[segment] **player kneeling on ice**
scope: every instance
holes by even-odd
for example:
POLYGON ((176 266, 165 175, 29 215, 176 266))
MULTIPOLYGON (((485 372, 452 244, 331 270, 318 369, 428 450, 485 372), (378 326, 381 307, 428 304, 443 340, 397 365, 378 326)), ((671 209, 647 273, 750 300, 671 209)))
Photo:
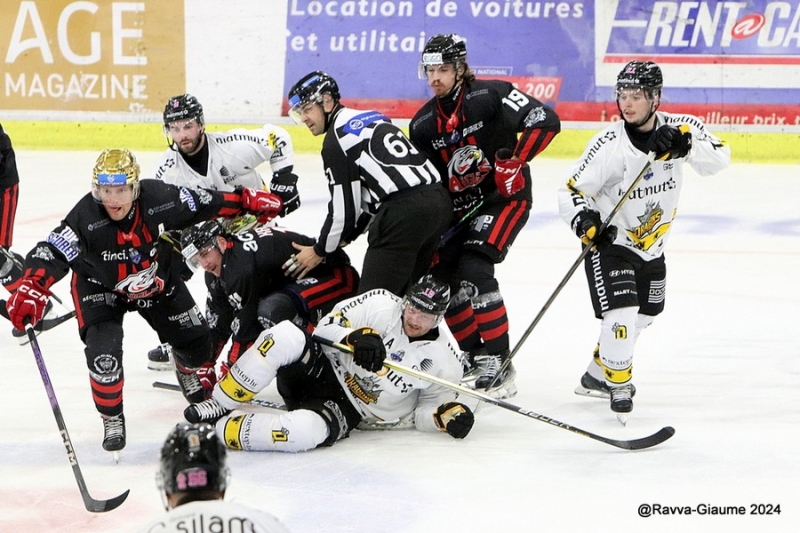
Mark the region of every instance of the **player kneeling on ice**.
POLYGON ((462 367, 449 331, 440 321, 449 303, 449 286, 426 276, 412 287, 402 299, 384 289, 376 289, 339 303, 319 322, 313 337, 352 347, 352 354, 313 341, 307 333, 287 320, 265 330, 216 386, 211 399, 189 406, 184 413, 189 422, 213 422, 228 448, 245 450, 297 452, 330 445, 348 436, 353 428, 369 429, 414 427, 423 431, 443 431, 455 438, 464 438, 472 428, 474 417, 470 409, 458 401, 457 394, 448 388, 393 371, 382 366, 386 357, 445 380, 458 383, 462 376, 462 367), (278 391, 289 410, 284 413, 237 413, 232 411, 251 399, 276 378, 278 391))

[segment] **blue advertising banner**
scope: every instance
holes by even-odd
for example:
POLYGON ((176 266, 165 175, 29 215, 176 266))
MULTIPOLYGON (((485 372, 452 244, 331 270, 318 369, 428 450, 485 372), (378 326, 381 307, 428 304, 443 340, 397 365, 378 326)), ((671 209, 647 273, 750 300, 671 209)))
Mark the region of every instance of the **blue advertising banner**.
POLYGON ((619 70, 631 59, 655 60, 662 68, 665 80, 664 103, 681 103, 681 109, 703 116, 708 123, 771 124, 800 124, 800 2, 760 0, 721 1, 571 0, 556 1, 516 0, 289 0, 285 90, 311 70, 324 70, 338 80, 344 99, 368 107, 375 107, 394 117, 410 117, 430 95, 425 82, 417 77, 419 59, 426 40, 438 33, 457 33, 467 40, 469 64, 479 77, 508 79, 539 99, 554 106, 563 120, 599 121, 617 118, 612 89, 619 70))
POLYGON ((403 1, 391 0, 289 0, 286 78, 286 89, 311 70, 324 70, 337 79, 344 97, 362 99, 426 99, 430 97, 425 81, 417 78, 418 65, 424 45, 436 33, 457 33, 467 40, 470 66, 482 77, 559 78, 568 72, 581 82, 558 87, 552 84, 540 89, 542 99, 584 100, 593 96, 594 49, 592 39, 594 20, 592 3, 580 1, 547 2, 470 0, 466 1, 426 0, 403 1))

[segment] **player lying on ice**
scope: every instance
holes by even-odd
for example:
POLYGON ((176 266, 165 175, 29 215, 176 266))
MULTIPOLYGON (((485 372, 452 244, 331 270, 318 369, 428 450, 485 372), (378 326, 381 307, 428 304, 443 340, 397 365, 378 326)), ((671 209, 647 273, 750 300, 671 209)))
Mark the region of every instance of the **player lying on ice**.
POLYGON ((189 422, 216 422, 217 431, 230 449, 297 452, 330 445, 348 436, 354 427, 365 429, 411 427, 424 431, 441 431, 460 439, 466 437, 475 421, 472 411, 458 400, 456 393, 442 386, 397 373, 382 366, 385 357, 457 384, 462 376, 462 367, 449 331, 440 321, 449 302, 449 287, 427 276, 411 287, 403 299, 383 289, 376 289, 339 303, 318 323, 314 337, 352 347, 352 354, 313 341, 311 337, 288 320, 264 331, 215 387, 211 399, 191 405, 183 412, 189 422), (288 413, 244 413, 234 412, 277 378, 277 390, 287 405, 288 413))

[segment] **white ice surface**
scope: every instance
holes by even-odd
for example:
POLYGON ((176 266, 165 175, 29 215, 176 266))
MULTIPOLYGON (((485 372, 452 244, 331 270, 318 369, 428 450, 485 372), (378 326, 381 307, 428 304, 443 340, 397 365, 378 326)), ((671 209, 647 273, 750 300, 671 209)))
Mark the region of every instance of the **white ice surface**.
MULTIPOLYGON (((702 179, 689 170, 678 220, 667 251, 668 285, 666 310, 640 338, 635 359, 636 406, 623 429, 603 401, 575 396, 573 391, 590 358, 598 332, 581 269, 566 286, 515 357, 520 394, 510 402, 596 434, 625 439, 646 436, 669 424, 676 428, 674 438, 648 451, 626 452, 513 412, 487 405, 478 412, 475 430, 463 441, 412 431, 355 433, 335 446, 301 454, 229 453, 232 476, 228 498, 273 512, 294 532, 471 532, 492 531, 665 532, 670 531, 784 532, 800 530, 798 434, 800 430, 800 350, 794 328, 800 315, 800 215, 796 208, 800 190, 797 166, 736 165, 717 176, 702 179), (745 516, 637 516, 639 505, 743 507, 745 516), (752 504, 781 505, 781 515, 750 515, 752 504)), ((153 380, 175 381, 171 374, 146 370, 146 352, 159 342, 140 317, 129 313, 125 323, 125 409, 129 439, 118 466, 101 447, 102 426, 91 400, 83 349, 73 321, 40 336, 40 344, 72 442, 92 497, 105 500, 130 488, 129 500, 111 513, 91 514, 84 507, 29 346, 18 346, 5 325, 0 344, 0 532, 129 532, 162 510, 154 479, 161 442, 181 416, 185 403, 178 393, 152 389, 153 380)), ((568 171, 570 161, 541 159, 533 165, 535 178, 533 215, 497 274, 510 316, 512 346, 542 307, 579 253, 577 241, 557 215, 555 189, 568 171)), ((51 230, 87 190, 96 152, 22 152, 18 154, 22 183, 13 250, 25 253, 51 230)), ((297 163, 303 207, 284 222, 291 228, 314 236, 325 214, 327 193, 318 156, 300 156, 297 163)), ((360 268, 364 237, 347 250, 360 268)), ((157 153, 139 153, 143 171, 150 171, 157 153)), ((191 285, 202 306, 205 288, 197 275, 191 285)), ((68 280, 56 284, 56 293, 69 302, 68 280)), ((273 386, 261 394, 277 400, 273 386)))

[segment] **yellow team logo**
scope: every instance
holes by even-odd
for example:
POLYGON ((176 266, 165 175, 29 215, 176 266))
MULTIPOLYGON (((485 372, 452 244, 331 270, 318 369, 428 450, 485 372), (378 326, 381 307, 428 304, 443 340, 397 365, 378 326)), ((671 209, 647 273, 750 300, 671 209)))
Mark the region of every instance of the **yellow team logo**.
POLYGON ((623 340, 627 339, 627 326, 621 325, 616 323, 612 326, 612 330, 615 335, 615 339, 619 340, 623 340))
POLYGON ((273 442, 288 442, 289 438, 289 432, 287 428, 282 428, 278 430, 272 430, 271 434, 273 442))
POLYGON ((257 348, 258 352, 265 358, 269 350, 273 347, 275 343, 273 337, 270 335, 265 339, 261 342, 257 348))
POLYGON ((668 232, 672 222, 662 223, 664 213, 659 204, 648 202, 644 214, 638 217, 640 225, 634 228, 627 230, 628 236, 637 248, 646 251, 648 250, 668 232))
POLYGON ((223 433, 224 431, 224 436, 225 442, 228 448, 238 450, 242 449, 240 434, 242 423, 244 419, 243 415, 232 417, 225 422, 223 433))

